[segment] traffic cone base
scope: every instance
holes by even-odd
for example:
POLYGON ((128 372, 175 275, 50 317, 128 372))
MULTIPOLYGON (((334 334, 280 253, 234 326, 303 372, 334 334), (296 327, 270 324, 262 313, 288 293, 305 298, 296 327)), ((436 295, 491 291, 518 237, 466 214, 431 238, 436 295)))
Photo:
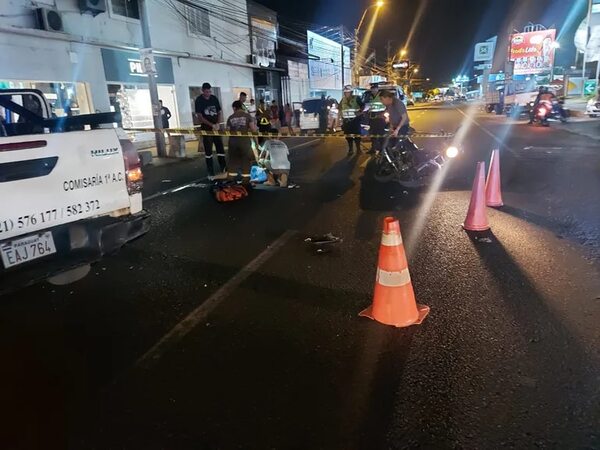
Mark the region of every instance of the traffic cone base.
POLYGON ((466 219, 462 225, 465 230, 470 231, 484 231, 490 229, 486 208, 485 179, 485 162, 478 162, 473 183, 472 192, 466 219))
POLYGON ((430 307, 425 305, 416 304, 418 314, 416 319, 412 320, 400 322, 391 320, 385 321, 380 318, 378 319, 374 317, 373 312, 373 306, 371 306, 359 313, 359 316, 366 317, 384 324, 394 326, 398 328, 411 326, 412 325, 420 325, 428 315, 430 311, 430 307))
POLYGON ((467 224, 463 223, 462 226, 464 230, 469 231, 486 231, 490 229, 490 226, 488 225, 483 225, 479 226, 467 224))
POLYGON ((421 324, 429 312, 429 307, 417 304, 415 298, 399 226, 399 222, 395 218, 387 217, 384 221, 384 228, 381 242, 373 303, 370 307, 359 313, 359 316, 370 318, 383 324, 398 327, 405 327, 417 324, 421 324))

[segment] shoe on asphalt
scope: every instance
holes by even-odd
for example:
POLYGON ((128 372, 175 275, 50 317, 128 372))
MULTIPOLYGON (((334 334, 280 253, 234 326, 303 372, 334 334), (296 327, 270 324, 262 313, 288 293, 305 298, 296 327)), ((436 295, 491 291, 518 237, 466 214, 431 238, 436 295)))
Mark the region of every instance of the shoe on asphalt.
POLYGON ((228 174, 225 172, 223 172, 217 175, 213 176, 213 180, 223 180, 228 178, 228 174))

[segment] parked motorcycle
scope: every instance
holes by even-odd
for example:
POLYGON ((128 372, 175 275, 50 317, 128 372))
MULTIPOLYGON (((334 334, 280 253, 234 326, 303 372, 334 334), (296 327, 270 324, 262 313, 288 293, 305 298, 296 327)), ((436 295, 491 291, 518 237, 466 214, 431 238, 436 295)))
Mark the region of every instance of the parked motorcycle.
POLYGON ((456 158, 460 153, 457 147, 451 146, 447 147, 443 153, 419 148, 409 137, 397 138, 389 138, 382 150, 370 162, 373 177, 377 182, 386 183, 394 181, 407 188, 413 188, 426 186, 434 175, 442 169, 444 165, 449 159, 456 158))

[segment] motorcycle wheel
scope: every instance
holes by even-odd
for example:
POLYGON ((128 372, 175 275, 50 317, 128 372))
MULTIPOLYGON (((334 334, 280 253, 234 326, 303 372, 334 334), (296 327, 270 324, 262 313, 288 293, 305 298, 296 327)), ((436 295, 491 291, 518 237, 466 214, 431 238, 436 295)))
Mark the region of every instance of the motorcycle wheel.
POLYGON ((385 183, 393 181, 396 176, 395 169, 386 161, 383 158, 379 157, 373 161, 373 177, 376 181, 381 183, 385 183))

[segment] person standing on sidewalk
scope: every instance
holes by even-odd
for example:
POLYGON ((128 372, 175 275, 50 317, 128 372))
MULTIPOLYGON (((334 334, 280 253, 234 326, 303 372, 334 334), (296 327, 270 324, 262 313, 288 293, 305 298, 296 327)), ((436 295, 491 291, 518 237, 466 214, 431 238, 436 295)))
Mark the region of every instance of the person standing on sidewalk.
MULTIPOLYGON (((202 84, 202 95, 198 96, 195 101, 195 111, 200 122, 201 130, 206 131, 219 131, 219 122, 222 122, 222 109, 219 101, 216 96, 212 95, 212 86, 208 83, 202 84)), ((203 136, 203 143, 208 174, 210 179, 214 179, 215 175, 213 159, 213 143, 216 150, 219 164, 222 173, 226 172, 226 161, 223 141, 221 136, 203 136)))
MULTIPOLYGON (((252 156, 251 141, 250 137, 231 136, 229 139, 228 160, 228 179, 233 180, 241 175, 243 184, 248 185, 250 182, 251 172, 250 174, 252 156)), ((234 132, 241 132, 245 133, 257 131, 253 118, 243 108, 243 104, 239 100, 233 102, 232 107, 234 112, 227 120, 227 130, 234 132)))
POLYGON ((286 103, 284 110, 285 118, 285 123, 288 128, 289 133, 293 133, 292 127, 293 113, 292 109, 289 103, 286 103))
POLYGON ((257 109, 256 104, 254 99, 250 99, 250 104, 248 108, 248 111, 251 116, 255 119, 256 117, 256 113, 257 109))
POLYGON ((239 95, 239 99, 237 99, 241 102, 242 106, 242 110, 245 112, 249 112, 248 108, 246 104, 247 99, 247 95, 245 92, 241 92, 239 95))
POLYGON ((161 114, 162 122, 162 129, 166 129, 170 128, 169 121, 169 120, 172 116, 171 112, 170 111, 167 107, 163 105, 163 101, 159 100, 161 114))

